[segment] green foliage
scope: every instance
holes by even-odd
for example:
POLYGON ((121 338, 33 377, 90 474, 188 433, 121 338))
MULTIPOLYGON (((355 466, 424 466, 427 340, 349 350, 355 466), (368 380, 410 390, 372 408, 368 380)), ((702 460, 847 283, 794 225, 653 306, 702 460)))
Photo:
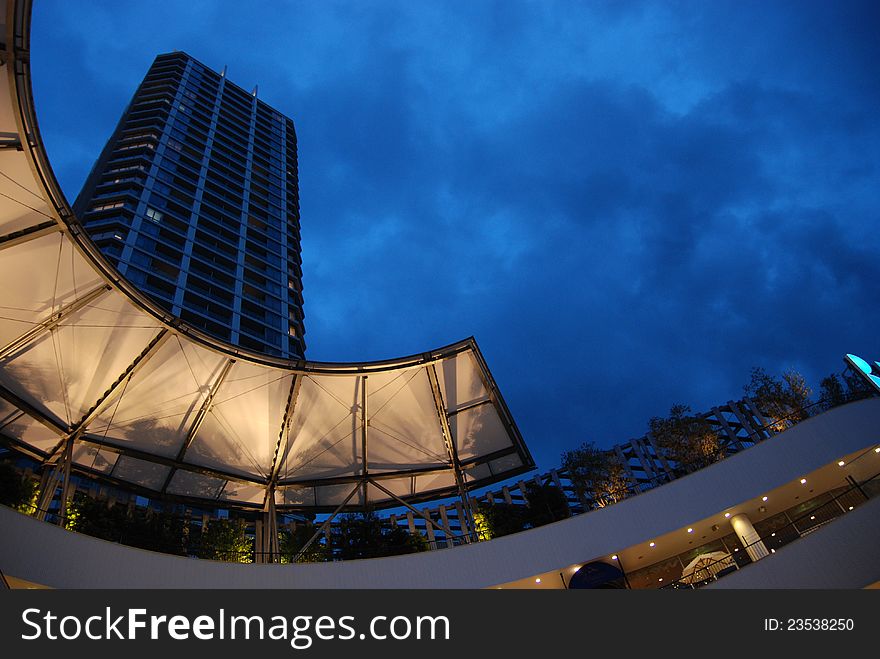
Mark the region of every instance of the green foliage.
POLYGON ((705 418, 691 414, 691 408, 685 405, 678 404, 672 406, 668 418, 655 417, 649 420, 649 427, 658 450, 662 456, 686 473, 705 467, 723 458, 724 451, 717 433, 705 418))
POLYGON ((32 513, 36 503, 38 483, 32 479, 25 476, 10 462, 4 461, 0 463, 0 503, 24 513, 32 513))
POLYGON ((628 494, 628 486, 624 465, 613 451, 597 449, 592 442, 585 442, 579 448, 567 451, 562 456, 562 466, 567 472, 579 499, 587 501, 590 506, 603 507, 623 500, 628 494))
MULTIPOLYGON (((289 528, 280 528, 279 533, 279 546, 282 563, 290 563, 294 561, 301 550, 319 528, 311 524, 297 524, 293 531, 289 528)), ((320 562, 330 560, 333 555, 320 538, 309 546, 305 554, 296 562, 320 562)))
POLYGON ((862 375, 851 370, 852 369, 848 369, 843 372, 842 377, 847 391, 847 395, 852 399, 859 399, 876 395, 874 388, 870 385, 862 375))
POLYGON ((534 482, 529 482, 526 488, 526 496, 528 503, 525 513, 525 522, 527 526, 532 528, 555 522, 571 515, 563 492, 554 485, 547 484, 539 485, 534 482))
POLYGON ((246 533, 246 522, 242 519, 213 519, 208 522, 207 528, 202 530, 201 543, 199 550, 199 557, 209 559, 231 562, 249 563, 253 562, 253 541, 246 533))
POLYGON ((808 417, 807 408, 810 404, 811 391, 802 375, 792 370, 785 372, 781 378, 770 376, 761 368, 753 368, 750 383, 744 387, 745 394, 754 401, 761 412, 769 421, 773 430, 778 432, 808 417))
POLYGON ((510 534, 551 523, 568 517, 570 513, 563 492, 554 485, 539 485, 533 481, 526 485, 527 505, 523 506, 497 502, 493 503, 481 502, 474 512, 476 531, 480 540, 486 540, 510 534))
POLYGON ((153 551, 182 555, 186 554, 186 542, 188 531, 183 520, 174 514, 157 511, 146 508, 129 508, 120 504, 111 505, 107 502, 94 499, 78 492, 67 509, 67 527, 72 530, 106 540, 153 551))
POLYGON ((378 517, 372 510, 366 512, 341 515, 337 518, 338 522, 332 529, 332 543, 339 558, 347 560, 420 552, 428 548, 427 541, 419 534, 414 535, 382 518, 378 517))
POLYGON ((524 507, 505 503, 498 503, 490 504, 486 502, 480 502, 474 514, 478 535, 481 540, 487 540, 522 531, 526 528, 526 516, 524 507))
POLYGON ((873 394, 873 390, 863 377, 848 370, 843 373, 841 378, 836 374, 831 374, 821 381, 819 394, 823 410, 827 410, 845 403, 867 397, 873 394))
POLYGON ((839 377, 835 374, 831 374, 821 381, 819 394, 820 398, 823 402, 824 409, 829 409, 847 402, 847 392, 845 386, 839 377))
POLYGON ((77 491, 69 505, 67 511, 67 527, 71 530, 113 542, 120 542, 122 534, 126 528, 135 528, 128 518, 126 507, 120 506, 109 506, 107 502, 98 501, 77 491))

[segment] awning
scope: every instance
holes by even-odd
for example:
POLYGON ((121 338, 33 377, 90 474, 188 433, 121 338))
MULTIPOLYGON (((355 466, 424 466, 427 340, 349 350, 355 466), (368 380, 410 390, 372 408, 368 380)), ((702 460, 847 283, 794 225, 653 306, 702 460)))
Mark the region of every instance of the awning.
POLYGON ((219 342, 170 316, 122 279, 89 240, 57 184, 40 139, 31 97, 28 59, 16 54, 28 48, 26 16, 8 26, 6 56, 11 85, 0 85, 0 399, 0 433, 8 443, 42 460, 54 461, 72 441, 72 461, 79 471, 144 493, 241 505, 265 506, 267 494, 273 491, 277 508, 332 510, 348 499, 347 507, 398 505, 395 496, 408 502, 457 494, 456 467, 469 488, 493 483, 534 468, 530 455, 473 339, 418 355, 382 362, 344 363, 290 362, 263 356, 219 342))

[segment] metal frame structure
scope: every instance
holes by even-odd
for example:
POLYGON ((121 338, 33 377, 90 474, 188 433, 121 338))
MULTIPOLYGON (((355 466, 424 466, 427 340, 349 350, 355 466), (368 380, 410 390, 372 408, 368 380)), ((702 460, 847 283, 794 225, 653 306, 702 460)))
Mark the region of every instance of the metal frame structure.
MULTIPOLYGON (((295 510, 337 514, 346 509, 394 507, 458 495, 462 499, 467 527, 474 528, 468 491, 533 470, 534 462, 473 338, 425 353, 385 361, 353 363, 286 361, 223 343, 174 318, 121 277, 88 238, 57 183, 42 144, 33 105, 29 61, 30 0, 8 0, 4 60, 9 82, 8 99, 0 98, 0 133, 9 137, 0 153, 0 184, 13 183, 0 202, 0 262, 19 253, 37 257, 58 252, 52 300, 20 310, 20 318, 0 328, 0 405, 19 411, 0 422, 0 440, 44 463, 39 509, 47 510, 60 487, 61 518, 71 493, 71 476, 74 472, 156 498, 263 511, 264 546, 271 561, 278 554, 276 513, 295 510), (149 433, 136 437, 114 435, 117 410, 150 373, 180 375, 186 361, 197 391, 170 392, 162 404, 171 409, 149 410, 151 422, 175 415, 181 417, 174 446, 151 444, 149 433), (341 455, 340 440, 307 425, 329 414, 323 406, 343 401, 331 389, 339 383, 360 394, 345 417, 357 426, 350 435, 358 439, 349 456, 341 455), (108 329, 98 367, 63 364, 61 346, 74 329, 96 327, 95 313, 108 329), (20 374, 38 358, 41 344, 55 348, 55 362, 36 363, 60 382, 42 391, 20 374), (255 419, 274 429, 271 449, 254 433, 255 419), (78 457, 83 453, 113 460, 109 471, 78 457), (306 469, 311 462, 337 453, 337 466, 306 469), (227 413, 237 397, 244 397, 254 411, 227 413), (209 364, 198 378, 189 361, 198 358, 209 364), (62 267, 71 268, 72 284, 62 292, 62 267), (189 491, 175 486, 178 478, 198 481, 189 491), (312 502, 293 500, 311 490, 312 502), (236 499, 237 487, 255 492, 236 499), (67 390, 82 389, 77 403, 67 390), (283 405, 273 393, 284 386, 283 405), (128 475, 131 470, 148 473, 150 477, 128 475), (393 421, 375 420, 390 411, 393 421), (263 389, 248 388, 249 377, 263 389), (393 383, 396 389, 389 398, 386 388, 393 383)), ((448 524, 431 522, 438 529, 451 534, 448 524)), ((8 304, 0 291, 0 306, 8 304)), ((22 287, 37 285, 23 279, 22 287)))

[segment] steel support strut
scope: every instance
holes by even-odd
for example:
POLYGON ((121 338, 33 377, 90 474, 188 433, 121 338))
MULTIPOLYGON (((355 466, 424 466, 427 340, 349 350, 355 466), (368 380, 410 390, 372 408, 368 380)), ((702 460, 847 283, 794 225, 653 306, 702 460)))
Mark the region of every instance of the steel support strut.
POLYGON ((361 488, 361 484, 359 482, 345 499, 323 523, 316 532, 300 550, 294 558, 292 562, 297 562, 305 553, 310 546, 315 542, 331 523, 332 521, 361 488))
MULTIPOLYGON (((176 462, 182 462, 188 449, 194 440, 201 426, 212 407, 214 399, 220 387, 226 378, 235 360, 230 359, 225 362, 220 372, 210 388, 208 394, 202 404, 197 414, 177 455, 176 462)), ((161 489, 161 493, 165 493, 173 477, 176 472, 176 468, 170 469, 161 489)))
POLYGON ((36 225, 0 236, 0 251, 61 231, 61 229, 54 220, 49 220, 36 225))
MULTIPOLYGON (((412 512, 418 515, 424 519, 437 529, 442 531, 452 537, 456 535, 447 525, 437 522, 402 499, 378 483, 373 481, 373 485, 401 504, 412 512)), ((467 539, 468 536, 463 534, 458 534, 463 536, 467 539)))
POLYGON ((275 499, 275 494, 278 475, 284 459, 281 455, 281 447, 288 433, 302 381, 302 376, 293 375, 273 456, 272 464, 268 473, 263 505, 264 519, 263 529, 264 533, 263 547, 265 554, 261 562, 280 562, 280 551, 278 537, 278 524, 275 499))
POLYGON ((368 424, 367 391, 367 383, 368 377, 365 375, 361 377, 361 400, 362 422, 361 430, 362 466, 363 492, 363 502, 366 507, 368 503, 368 483, 369 479, 368 444, 368 424))
POLYGON ((445 405, 440 388, 435 365, 430 363, 426 368, 430 382, 434 399, 436 411, 439 419, 448 459, 453 470, 456 483, 464 510, 469 535, 476 532, 473 513, 460 462, 450 429, 445 405))
POLYGON ((29 330, 10 342, 0 349, 0 360, 4 359, 26 346, 41 336, 55 328, 64 320, 72 314, 86 306, 110 290, 108 285, 102 284, 68 304, 60 307, 50 315, 29 330))
POLYGON ((115 395, 123 384, 135 374, 164 343, 170 335, 168 330, 163 328, 158 333, 142 351, 125 369, 74 426, 70 430, 66 436, 50 451, 46 463, 63 447, 68 440, 75 440, 96 417, 103 411, 104 407, 115 395))

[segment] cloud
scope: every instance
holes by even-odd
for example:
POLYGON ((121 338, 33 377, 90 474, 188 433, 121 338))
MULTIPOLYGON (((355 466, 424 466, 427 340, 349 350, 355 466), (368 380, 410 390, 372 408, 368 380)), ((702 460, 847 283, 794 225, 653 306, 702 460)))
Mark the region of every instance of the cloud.
POLYGON ((377 359, 418 352, 474 334, 540 466, 555 466, 560 452, 590 438, 606 446, 643 433, 648 419, 683 401, 698 411, 740 396, 752 365, 776 372, 793 365, 813 380, 841 367, 844 351, 879 356, 877 306, 871 302, 878 277, 876 183, 879 161, 876 7, 871 4, 766 3, 591 3, 582 6, 522 3, 388 3, 371 8, 346 3, 282 5, 251 17, 249 35, 241 34, 241 19, 210 4, 194 6, 175 22, 166 20, 180 5, 91 4, 86 18, 57 0, 36 5, 34 61, 38 109, 51 157, 71 198, 133 91, 156 52, 182 48, 217 69, 228 62, 230 78, 248 88, 258 81, 262 98, 295 118, 299 145, 305 295, 310 358, 325 360, 377 359))

